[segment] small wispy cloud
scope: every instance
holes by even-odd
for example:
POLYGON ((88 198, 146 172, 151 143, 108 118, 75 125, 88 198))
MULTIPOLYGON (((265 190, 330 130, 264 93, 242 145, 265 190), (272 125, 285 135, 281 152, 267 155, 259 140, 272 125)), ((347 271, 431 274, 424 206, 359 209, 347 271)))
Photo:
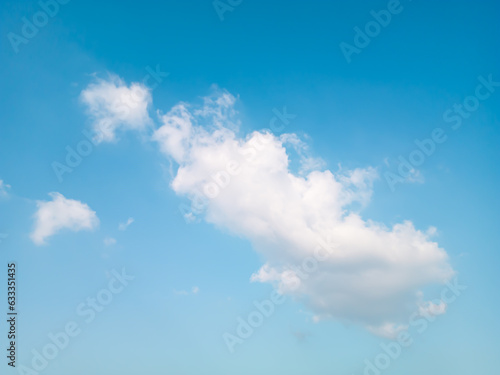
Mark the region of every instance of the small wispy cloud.
POLYGON ((125 231, 128 227, 129 226, 134 222, 134 219, 131 217, 129 217, 125 223, 120 223, 118 227, 119 230, 121 231, 125 231))
POLYGON ((0 179, 0 197, 4 197, 8 196, 8 194, 7 190, 10 189, 11 186, 7 184, 5 184, 3 180, 0 179))
POLYGON ((416 169, 412 169, 409 173, 404 182, 409 183, 424 183, 425 181, 425 179, 423 175, 420 170, 416 169))
POLYGON ((116 244, 117 242, 118 241, 114 238, 110 237, 105 237, 103 241, 106 246, 111 246, 116 244))
POLYGON ((173 290, 174 294, 179 295, 188 295, 188 292, 184 290, 174 290, 176 289, 173 290))
POLYGON ((177 290, 175 289, 173 290, 174 294, 179 295, 185 295, 194 294, 198 294, 200 290, 198 286, 193 286, 191 289, 191 293, 185 290, 177 290))

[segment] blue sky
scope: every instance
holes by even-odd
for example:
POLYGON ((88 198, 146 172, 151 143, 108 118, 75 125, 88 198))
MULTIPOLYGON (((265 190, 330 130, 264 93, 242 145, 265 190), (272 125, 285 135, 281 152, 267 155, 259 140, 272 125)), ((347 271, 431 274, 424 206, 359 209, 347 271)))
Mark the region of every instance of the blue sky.
MULTIPOLYGON (((36 0, 1 3, 0 135, 0 257, 4 265, 15 260, 18 270, 18 366, 32 367, 33 350, 40 352, 50 342, 49 333, 61 332, 69 321, 77 322, 82 331, 39 373, 62 374, 164 372, 182 374, 362 374, 395 336, 408 328, 413 341, 380 374, 469 373, 497 374, 498 358, 498 246, 499 119, 500 89, 493 82, 500 82, 497 17, 500 7, 492 1, 443 3, 412 1, 343 2, 227 1, 222 21, 212 1, 171 2, 71 2, 61 3, 33 37, 13 47, 11 32, 23 37, 23 24, 43 8, 36 0), (237 335, 238 317, 245 319, 256 310, 254 301, 269 300, 275 289, 285 298, 252 334, 230 350, 223 334, 237 335), (135 278, 88 324, 76 308, 101 292, 122 269, 135 278), (289 272, 304 261, 323 236, 332 242, 330 257, 305 279, 289 272), (204 209, 187 215, 178 206, 187 207, 217 172, 231 179, 213 198, 206 198, 204 209), (375 19, 370 11, 385 12, 398 8, 364 48, 355 45, 356 26, 363 31, 375 19), (92 150, 59 179, 53 163, 65 165, 69 147, 74 151, 84 141, 92 150), (442 292, 453 279, 467 287, 453 303, 438 303, 442 292), (412 312, 426 310, 436 319, 422 332, 409 322, 412 312), (346 42, 359 50, 347 59, 339 45, 346 42), (251 161, 240 156, 254 140, 256 154, 251 161), (425 155, 414 141, 433 140, 425 155), (408 173, 400 174, 401 156, 411 164, 408 173), (462 104, 461 127, 448 117, 457 113, 462 104), (142 82, 153 71, 164 72, 160 79, 142 82), (232 160, 238 160, 242 171, 230 175, 232 160), (271 122, 286 110, 288 122, 271 122), (414 166, 409 160, 422 154, 423 161, 414 166), (127 228, 118 226, 133 217, 127 228)), ((7 373, 24 373, 9 367, 7 373)))

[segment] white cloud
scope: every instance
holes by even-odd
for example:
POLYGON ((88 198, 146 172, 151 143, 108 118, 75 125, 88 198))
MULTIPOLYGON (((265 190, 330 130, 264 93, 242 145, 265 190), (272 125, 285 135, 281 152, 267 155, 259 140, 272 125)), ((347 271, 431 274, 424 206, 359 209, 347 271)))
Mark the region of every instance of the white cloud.
POLYGON ((378 335, 391 336, 403 328, 410 314, 422 305, 418 292, 427 285, 445 283, 454 274, 445 251, 432 240, 433 231, 420 231, 408 220, 390 227, 363 218, 358 210, 371 201, 377 171, 371 167, 335 172, 320 169, 324 165, 309 156, 300 140, 294 134, 278 137, 263 131, 256 131, 243 138, 237 135, 234 106, 235 98, 223 90, 206 100, 201 108, 184 103, 179 104, 162 117, 162 124, 152 138, 159 143, 160 150, 179 164, 171 185, 176 194, 188 197, 203 213, 206 221, 249 240, 267 262, 251 277, 252 281, 266 282, 275 285, 281 292, 305 303, 315 313, 315 321, 331 318, 359 324, 378 335), (328 259, 317 264, 317 269, 301 277, 297 270, 325 239, 336 245, 328 248, 328 259), (301 167, 294 172, 288 146, 296 149, 301 167))
POLYGON ((197 294, 199 291, 199 287, 195 286, 193 287, 192 288, 192 292, 193 294, 197 294))
POLYGON ((106 246, 111 246, 116 244, 117 242, 115 238, 109 237, 105 237, 103 241, 106 246))
POLYGON ((131 217, 129 217, 125 223, 120 223, 118 227, 119 230, 121 231, 125 231, 128 227, 130 225, 134 222, 134 219, 131 217))
POLYGON ((143 130, 152 123, 148 113, 148 108, 152 101, 150 90, 142 84, 138 83, 133 83, 129 86, 121 79, 115 75, 110 75, 108 80, 99 79, 94 83, 90 84, 81 94, 81 100, 87 106, 89 114, 93 121, 93 129, 96 135, 96 140, 100 142, 110 142, 116 140, 116 133, 120 130, 143 130))
POLYGON ((11 186, 7 184, 5 184, 3 180, 0 179, 0 197, 7 197, 8 195, 8 194, 7 190, 10 189, 11 186))
POLYGON ((52 199, 51 201, 37 201, 37 205, 38 209, 34 216, 35 220, 35 227, 30 236, 33 242, 38 245, 46 244, 45 240, 59 231, 66 228, 76 232, 82 230, 91 230, 95 228, 100 224, 95 212, 90 209, 88 205, 76 200, 68 199, 59 193, 54 192, 49 194, 52 199))

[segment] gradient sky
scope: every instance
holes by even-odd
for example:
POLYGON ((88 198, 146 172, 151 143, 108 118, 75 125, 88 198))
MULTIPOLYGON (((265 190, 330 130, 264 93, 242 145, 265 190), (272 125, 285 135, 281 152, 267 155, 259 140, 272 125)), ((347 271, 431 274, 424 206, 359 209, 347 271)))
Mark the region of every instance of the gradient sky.
MULTIPOLYGON (((437 228, 436 239, 466 290, 423 334, 414 333, 415 341, 383 374, 497 374, 499 365, 500 307, 498 301, 499 223, 499 128, 500 88, 487 99, 454 131, 442 114, 474 93, 480 76, 500 81, 498 16, 500 8, 494 1, 462 2, 401 1, 402 11, 348 64, 338 44, 353 42, 356 26, 362 28, 373 19, 369 11, 387 9, 387 2, 287 1, 244 1, 225 14, 222 22, 211 1, 69 1, 16 54, 7 36, 11 32, 20 34, 24 16, 31 20, 40 7, 36 1, 10 1, 1 3, 0 100, 0 235, 0 258, 4 268, 10 260, 18 264, 18 364, 29 365, 32 349, 40 350, 48 341, 47 334, 62 330, 67 321, 78 321, 83 330, 43 373, 58 375, 158 373, 187 374, 363 374, 365 359, 375 358, 385 340, 356 325, 333 319, 314 323, 307 305, 290 297, 231 355, 221 335, 235 329, 238 316, 247 316, 254 308, 251 301, 268 298, 274 289, 271 284, 249 282, 265 261, 248 240, 201 220, 187 224, 178 206, 189 201, 171 190, 173 164, 146 135, 123 131, 116 142, 100 143, 61 183, 52 169, 52 162, 64 162, 67 146, 75 148, 92 124, 80 95, 96 78, 114 74, 126 83, 139 82, 156 66, 170 74, 151 91, 152 103, 148 110, 156 129, 161 125, 155 112, 167 113, 177 102, 198 103, 216 86, 236 96, 240 136, 268 127, 276 108, 297 115, 282 131, 305 138, 312 156, 322 158, 326 170, 376 167, 380 178, 374 182, 370 203, 359 212, 361 216, 389 226, 410 219, 417 229, 437 228), (91 231, 60 230, 40 246, 32 240, 38 201, 49 201, 51 191, 88 205, 99 217, 99 226, 91 231), (415 148, 414 139, 429 138, 434 128, 445 128, 449 137, 419 166, 416 175, 390 189, 383 175, 397 170, 399 156, 407 157, 415 148), (110 271, 124 269, 136 277, 91 324, 85 324, 74 309, 107 285, 110 271), (124 231, 118 227, 129 218, 135 219, 124 231)), ((432 286, 428 292, 437 294, 442 287, 432 286)), ((0 287, 5 297, 5 282, 0 287)), ((7 374, 19 373, 9 368, 7 374)))

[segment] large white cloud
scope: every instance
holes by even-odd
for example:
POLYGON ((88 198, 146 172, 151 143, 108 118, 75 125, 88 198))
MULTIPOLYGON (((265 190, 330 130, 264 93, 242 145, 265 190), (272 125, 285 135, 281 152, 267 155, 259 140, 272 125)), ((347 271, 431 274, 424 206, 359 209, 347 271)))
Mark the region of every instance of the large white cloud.
POLYGON ((76 232, 82 230, 91 230, 95 228, 100 224, 95 212, 90 209, 88 205, 76 200, 68 199, 59 193, 54 192, 49 194, 52 199, 51 201, 37 201, 37 210, 34 216, 35 220, 35 226, 33 231, 30 236, 33 242, 38 245, 42 245, 46 243, 46 239, 61 230, 66 228, 76 232))
POLYGON ((81 94, 81 100, 87 107, 89 114, 93 121, 93 129, 96 135, 96 140, 100 142, 108 142, 116 140, 118 130, 142 130, 152 123, 148 113, 148 108, 152 101, 150 90, 142 84, 138 83, 133 83, 127 87, 125 82, 115 75, 111 75, 108 80, 99 79, 94 83, 90 84, 81 94))
MULTIPOLYGON (((422 299, 420 290, 427 285, 444 283, 450 279, 454 272, 448 262, 448 255, 431 237, 436 233, 433 228, 423 231, 416 229, 409 220, 390 227, 362 218, 358 210, 371 201, 373 181, 377 178, 377 170, 370 168, 341 171, 317 170, 323 165, 299 152, 301 171, 292 170, 289 154, 298 147, 304 149, 294 133, 277 136, 265 131, 256 131, 243 138, 237 135, 237 122, 234 108, 235 98, 227 92, 219 91, 198 107, 181 102, 161 118, 162 125, 153 135, 161 150, 179 165, 171 184, 175 193, 188 197, 193 202, 194 212, 186 213, 191 219, 198 209, 207 221, 249 240, 265 260, 265 264, 251 276, 251 280, 272 283, 282 292, 302 301, 314 311, 317 320, 332 318, 342 321, 360 324, 376 334, 390 336, 403 327, 412 311, 428 308, 430 304, 422 299), (326 241, 334 245, 328 247, 328 258, 318 263, 314 272, 303 272, 304 260, 313 255, 318 243, 326 241)), ((445 307, 439 306, 435 311, 444 312, 445 307)))
MULTIPOLYGON (((309 155, 307 144, 294 134, 275 135, 268 131, 256 131, 244 137, 238 135, 239 121, 234 106, 237 99, 226 91, 215 89, 213 95, 205 98, 200 106, 181 102, 161 117, 162 124, 152 136, 162 152, 178 164, 171 186, 177 194, 188 197, 192 201, 191 211, 184 214, 191 220, 200 213, 206 221, 249 240, 266 262, 250 276, 251 281, 271 283, 281 292, 305 303, 315 314, 315 321, 332 318, 345 322, 360 324, 377 335, 392 336, 405 326, 412 311, 445 313, 445 304, 425 301, 421 290, 428 285, 445 283, 454 275, 446 253, 433 239, 436 229, 418 230, 409 220, 386 228, 385 224, 363 219, 359 212, 372 198, 374 180, 378 178, 377 171, 371 167, 334 172, 324 169, 324 161, 309 155), (305 272, 304 266, 315 254, 319 243, 328 255, 305 272), (291 155, 298 158, 298 163, 291 163, 291 155)), ((128 87, 116 76, 110 81, 99 81, 82 92, 82 99, 87 104, 94 119, 96 130, 105 141, 115 140, 116 129, 143 129, 150 121, 147 111, 151 99, 149 91, 137 83, 128 87), (123 98, 130 97, 133 90, 140 90, 143 100, 135 103, 135 111, 123 110, 123 98)))

